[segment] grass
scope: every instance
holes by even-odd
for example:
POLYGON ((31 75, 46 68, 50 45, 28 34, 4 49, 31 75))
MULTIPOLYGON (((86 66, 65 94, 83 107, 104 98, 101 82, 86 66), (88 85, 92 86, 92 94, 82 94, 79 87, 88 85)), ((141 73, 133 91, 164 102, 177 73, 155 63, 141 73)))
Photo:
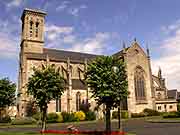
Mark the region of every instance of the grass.
MULTIPOLYGON (((0 123, 0 128, 6 128, 11 127, 9 128, 23 127, 39 127, 41 126, 36 124, 32 124, 18 125, 13 125, 10 123, 0 123)), ((57 126, 66 125, 70 125, 71 124, 76 125, 90 123, 95 123, 98 121, 82 121, 80 122, 74 122, 60 123, 47 123, 47 126, 50 126, 57 125, 55 126, 59 125, 57 126)))
MULTIPOLYGON (((72 124, 76 126, 82 124, 94 123, 101 122, 105 122, 102 120, 98 120, 100 121, 87 121, 75 122, 59 123, 48 123, 47 126, 55 126, 53 125, 57 126, 66 125, 64 126, 72 124)), ((24 127, 31 128, 40 127, 40 125, 34 124, 17 125, 12 125, 11 123, 0 123, 0 128, 16 128, 21 127, 19 128, 24 127)), ((122 121, 126 121, 137 120, 146 120, 144 121, 159 120, 163 118, 160 116, 150 116, 148 117, 132 118, 126 119, 122 119, 122 121)), ((113 119, 111 120, 112 122, 119 121, 117 119, 113 119)))
POLYGON ((180 118, 161 118, 159 119, 150 119, 146 120, 147 122, 156 123, 180 123, 180 118))

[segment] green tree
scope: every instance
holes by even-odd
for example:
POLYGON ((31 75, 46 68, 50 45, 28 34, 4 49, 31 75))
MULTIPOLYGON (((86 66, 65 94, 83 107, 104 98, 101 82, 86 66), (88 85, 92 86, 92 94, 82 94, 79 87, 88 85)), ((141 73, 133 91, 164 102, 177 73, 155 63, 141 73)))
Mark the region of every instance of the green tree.
POLYGON ((36 114, 38 113, 38 108, 35 101, 31 99, 31 100, 27 102, 26 109, 25 108, 26 112, 26 116, 28 117, 31 117, 36 114))
POLYGON ((100 105, 104 104, 106 107, 106 131, 109 132, 111 131, 110 110, 114 107, 118 107, 121 100, 124 100, 122 99, 127 98, 128 93, 127 88, 128 85, 126 72, 125 65, 125 64, 122 59, 118 59, 114 57, 110 56, 102 56, 98 57, 93 61, 88 64, 86 74, 86 80, 87 84, 91 87, 92 93, 92 97, 94 97, 97 102, 98 105, 100 105), (114 68, 116 68, 116 71, 114 71, 114 68))
POLYGON ((4 108, 5 110, 5 108, 10 106, 14 104, 15 102, 15 98, 16 100, 15 95, 16 87, 15 83, 11 82, 8 78, 2 78, 4 79, 0 79, 0 120, 2 119, 2 115, 1 113, 4 108))
POLYGON ((65 87, 65 82, 64 78, 60 75, 60 70, 58 67, 57 71, 54 65, 45 65, 47 66, 42 65, 42 69, 35 68, 33 69, 34 73, 29 79, 29 81, 27 86, 28 90, 28 94, 32 95, 35 100, 36 104, 39 106, 41 113, 42 127, 42 131, 45 131, 46 129, 46 121, 48 104, 49 104, 51 100, 54 100, 58 98, 63 94, 65 87))

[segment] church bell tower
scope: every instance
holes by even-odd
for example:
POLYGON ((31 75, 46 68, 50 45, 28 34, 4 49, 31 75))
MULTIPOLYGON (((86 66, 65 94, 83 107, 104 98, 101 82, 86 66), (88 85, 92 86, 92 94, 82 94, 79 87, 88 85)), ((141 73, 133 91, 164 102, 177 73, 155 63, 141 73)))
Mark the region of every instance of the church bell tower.
POLYGON ((39 53, 43 53, 44 37, 44 25, 46 13, 42 11, 30 9, 25 8, 27 9, 24 9, 21 19, 22 21, 22 27, 21 44, 21 51, 26 52, 39 53))
POLYGON ((28 68, 27 61, 28 61, 26 55, 29 53, 43 53, 44 39, 44 27, 45 17, 46 13, 42 11, 31 9, 24 9, 24 10, 21 17, 22 23, 22 27, 21 40, 20 49, 21 47, 19 58, 19 69, 18 88, 18 98, 17 103, 18 115, 21 116, 26 116, 26 110, 25 110, 29 99, 28 98, 26 85, 28 81, 27 75, 28 77, 28 73, 27 66, 28 68))

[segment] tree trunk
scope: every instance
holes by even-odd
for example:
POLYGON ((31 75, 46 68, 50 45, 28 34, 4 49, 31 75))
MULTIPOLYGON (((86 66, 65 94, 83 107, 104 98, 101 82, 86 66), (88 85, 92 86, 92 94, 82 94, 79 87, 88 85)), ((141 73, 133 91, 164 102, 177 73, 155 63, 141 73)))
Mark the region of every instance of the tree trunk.
POLYGON ((111 130, 111 126, 110 113, 111 105, 110 107, 107 103, 106 105, 106 131, 108 135, 110 134, 111 130))
POLYGON ((121 129, 121 117, 120 106, 119 104, 118 111, 118 127, 120 131, 121 129))
POLYGON ((46 124, 47 110, 47 105, 43 107, 41 113, 42 111, 42 119, 41 117, 42 121, 42 131, 43 133, 46 129, 46 124))
POLYGON ((1 113, 3 109, 0 108, 0 122, 2 119, 2 113, 1 113))

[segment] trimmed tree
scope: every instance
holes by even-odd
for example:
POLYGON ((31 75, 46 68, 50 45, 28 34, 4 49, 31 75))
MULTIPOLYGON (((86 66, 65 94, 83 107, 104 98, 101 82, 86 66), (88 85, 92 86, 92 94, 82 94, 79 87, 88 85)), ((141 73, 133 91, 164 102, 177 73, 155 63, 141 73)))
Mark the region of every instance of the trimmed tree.
POLYGON ((91 87, 92 95, 92 97, 96 100, 98 105, 100 105, 104 104, 106 107, 106 131, 109 132, 111 131, 110 110, 114 107, 118 107, 120 103, 120 101, 126 98, 127 98, 128 93, 127 88, 128 85, 126 72, 125 65, 125 64, 122 59, 118 59, 114 57, 110 56, 102 56, 98 57, 93 61, 89 63, 87 68, 86 75, 86 80, 87 84, 91 87))
POLYGON ((1 113, 3 110, 4 109, 7 107, 8 107, 14 104, 15 102, 15 98, 16 100, 15 95, 16 87, 15 83, 11 82, 8 78, 2 78, 4 79, 0 79, 0 121, 2 118, 2 113, 1 113))
POLYGON ((33 69, 34 73, 29 79, 29 81, 27 86, 28 90, 28 94, 32 95, 35 100, 36 103, 39 107, 41 112, 42 128, 42 132, 46 130, 46 121, 48 104, 49 104, 51 100, 54 100, 58 98, 63 94, 65 87, 65 82, 64 78, 60 75, 60 70, 58 67, 57 71, 54 65, 48 65, 46 66, 42 65, 42 69, 35 68, 33 69))

